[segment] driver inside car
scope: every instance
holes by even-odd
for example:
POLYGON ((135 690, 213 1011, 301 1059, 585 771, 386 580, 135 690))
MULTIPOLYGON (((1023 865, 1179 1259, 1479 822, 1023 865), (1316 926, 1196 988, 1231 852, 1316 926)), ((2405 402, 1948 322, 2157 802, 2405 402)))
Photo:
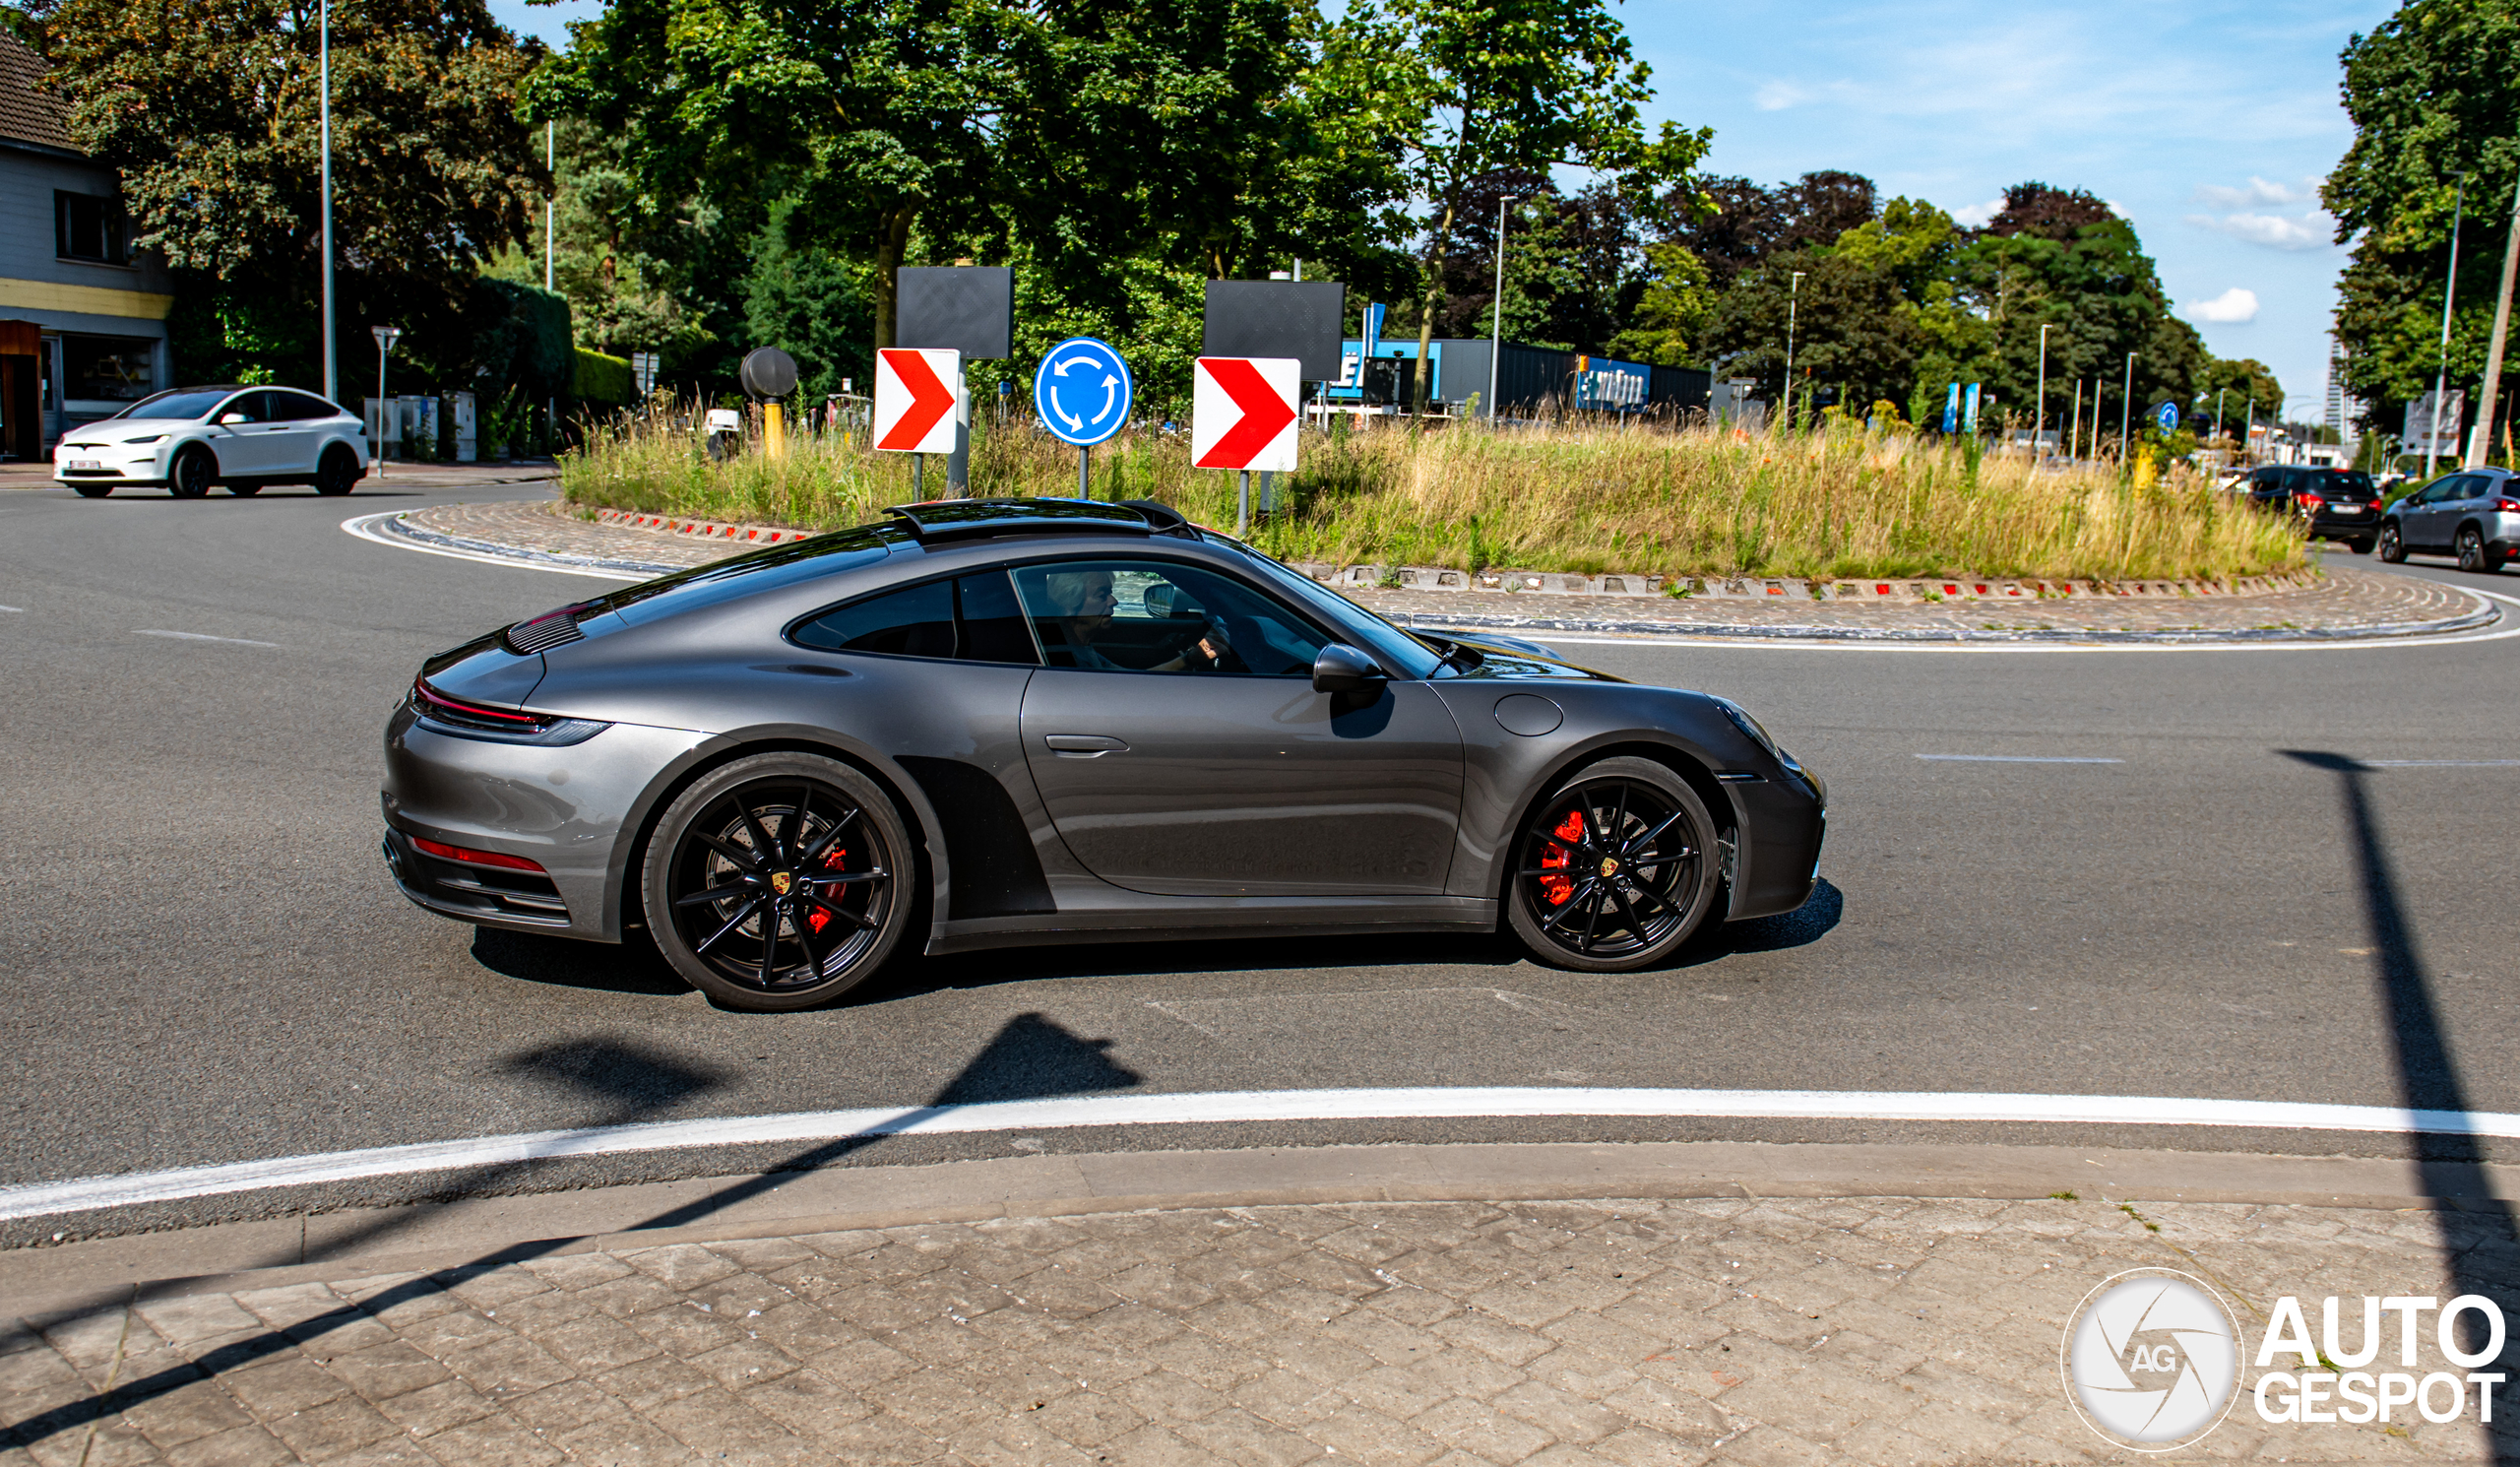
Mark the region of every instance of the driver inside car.
MULTIPOLYGON (((1224 628, 1211 618, 1195 641, 1172 659, 1144 669, 1129 669, 1095 648, 1096 639, 1110 622, 1117 603, 1109 570, 1053 571, 1042 578, 1043 589, 1058 613, 1057 622, 1076 667, 1122 670, 1181 671, 1219 670, 1229 650, 1229 641, 1224 628)), ((1167 593, 1173 589, 1166 585, 1160 589, 1167 593)))

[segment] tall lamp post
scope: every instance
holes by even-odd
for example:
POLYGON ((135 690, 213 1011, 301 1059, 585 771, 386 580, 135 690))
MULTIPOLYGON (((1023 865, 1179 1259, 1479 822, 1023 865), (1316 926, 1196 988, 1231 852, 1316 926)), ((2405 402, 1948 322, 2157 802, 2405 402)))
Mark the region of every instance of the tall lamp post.
POLYGON ((1504 252, 1508 206, 1516 200, 1500 197, 1495 263, 1495 295, 1492 303, 1490 370, 1486 400, 1488 415, 1492 422, 1497 415, 1496 398, 1499 382, 1499 367, 1501 356, 1501 309, 1504 281, 1504 252))
POLYGON ((2454 222, 2445 287, 2435 387, 2427 434, 2424 478, 2428 480, 2432 478, 2436 446, 2440 437, 2440 421, 2445 404, 2447 350, 2449 346, 2456 276, 2458 243, 2463 213, 2464 175, 2462 171, 2454 195, 2454 222))
POLYGON ((319 112, 321 219, 321 289, 322 368, 324 397, 339 403, 334 291, 334 258, 332 234, 332 182, 330 133, 329 77, 329 0, 322 0, 319 23, 319 112))
POLYGON ((2131 404, 2132 366, 2137 353, 2131 352, 2126 354, 2125 377, 2121 407, 2121 428, 2120 465, 2126 462, 2129 444, 2131 421, 2131 404))
MULTIPOLYGON (((551 192, 546 197, 545 241, 546 246, 545 279, 545 291, 554 291, 554 274, 556 179, 555 122, 546 121, 546 171, 552 175, 551 192)), ((555 397, 546 402, 546 423, 555 441, 557 436, 555 397)))
POLYGON ((2032 447, 2034 465, 2040 461, 2045 417, 2045 367, 2046 342, 2052 325, 2043 324, 2040 328, 2038 380, 2032 447))
POLYGON ((402 328, 379 325, 371 328, 379 349, 379 369, 376 416, 378 430, 375 448, 377 478, 385 478, 384 450, 386 415, 392 409, 386 394, 387 357, 391 347, 402 333, 402 328))
POLYGON ((1790 429, 1793 424, 1791 405, 1794 383, 1793 368, 1799 281, 1804 277, 1805 272, 1792 272, 1789 305, 1789 325, 1786 355, 1784 390, 1782 394, 1785 423, 1790 429))

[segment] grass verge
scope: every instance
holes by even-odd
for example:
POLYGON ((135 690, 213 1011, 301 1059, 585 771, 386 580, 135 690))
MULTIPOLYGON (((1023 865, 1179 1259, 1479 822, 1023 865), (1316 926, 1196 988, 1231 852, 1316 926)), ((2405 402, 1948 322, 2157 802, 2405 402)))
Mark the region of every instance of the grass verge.
MULTIPOLYGON (((1978 454, 1972 445, 1865 433, 1853 425, 1796 438, 1637 424, 1575 422, 1506 426, 1390 427, 1305 436, 1302 469, 1280 485, 1281 512, 1252 530, 1252 542, 1287 560, 1705 576, 1859 579, 1971 573, 2061 579, 2215 579, 2295 569, 2306 562, 2300 531, 2183 475, 2038 469, 2022 457, 1978 454)), ((798 436, 782 460, 749 453, 713 464, 673 414, 660 411, 598 429, 560 464, 562 492, 569 504, 807 528, 860 524, 914 496, 910 456, 875 452, 842 434, 798 436)), ((1211 526, 1234 524, 1233 476, 1190 467, 1185 436, 1131 430, 1093 451, 1096 496, 1157 498, 1211 526)), ((971 463, 972 493, 983 495, 1075 495, 1077 454, 1025 419, 976 425, 971 463)), ((945 488, 939 461, 924 481, 931 496, 945 488)))

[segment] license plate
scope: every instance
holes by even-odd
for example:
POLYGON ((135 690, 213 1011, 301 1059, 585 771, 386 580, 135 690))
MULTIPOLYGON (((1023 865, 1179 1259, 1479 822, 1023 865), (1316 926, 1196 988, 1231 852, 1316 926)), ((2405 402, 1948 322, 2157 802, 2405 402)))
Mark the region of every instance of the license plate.
POLYGON ((68 466, 73 472, 94 472, 101 471, 104 467, 100 461, 92 459, 72 459, 68 466))

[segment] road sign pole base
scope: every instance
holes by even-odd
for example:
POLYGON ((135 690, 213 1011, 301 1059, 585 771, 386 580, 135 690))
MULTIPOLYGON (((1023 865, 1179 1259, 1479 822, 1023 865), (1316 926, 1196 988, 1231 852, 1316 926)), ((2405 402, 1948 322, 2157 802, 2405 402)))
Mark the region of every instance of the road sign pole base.
POLYGON ((1092 496, 1090 473, 1090 447, 1080 446, 1079 453, 1079 497, 1090 500, 1092 496))
POLYGON ((926 454, 913 454, 914 470, 914 499, 923 499, 923 474, 926 454))
POLYGON ((1250 471, 1244 470, 1238 473, 1237 513, 1237 538, 1247 536, 1250 517, 1250 471))

